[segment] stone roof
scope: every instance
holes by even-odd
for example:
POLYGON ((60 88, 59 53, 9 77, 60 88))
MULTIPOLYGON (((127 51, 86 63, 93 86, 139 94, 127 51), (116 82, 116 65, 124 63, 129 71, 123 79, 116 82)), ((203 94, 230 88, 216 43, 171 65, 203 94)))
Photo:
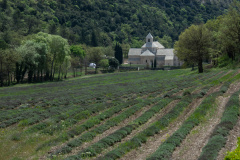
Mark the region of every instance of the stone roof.
POLYGON ((158 46, 154 43, 148 42, 144 44, 141 48, 158 48, 158 46))
POLYGON ((164 46, 157 41, 153 42, 154 43, 149 42, 145 43, 141 48, 156 48, 161 49, 166 48, 164 46))
POLYGON ((139 48, 130 48, 128 54, 129 55, 141 55, 141 50, 143 49, 139 48))
POLYGON ((157 41, 153 42, 159 49, 166 48, 164 46, 157 41))
POLYGON ((157 51, 157 55, 165 55, 165 60, 173 60, 174 58, 174 51, 173 53, 174 49, 160 49, 158 50, 157 51))
POLYGON ((146 38, 148 38, 152 39, 154 37, 150 34, 152 33, 149 33, 146 38))
POLYGON ((174 56, 174 51, 173 53, 174 49, 158 49, 157 51, 157 55, 163 55, 170 56, 174 56))
POLYGON ((153 53, 148 50, 147 50, 140 55, 141 56, 155 56, 153 53))

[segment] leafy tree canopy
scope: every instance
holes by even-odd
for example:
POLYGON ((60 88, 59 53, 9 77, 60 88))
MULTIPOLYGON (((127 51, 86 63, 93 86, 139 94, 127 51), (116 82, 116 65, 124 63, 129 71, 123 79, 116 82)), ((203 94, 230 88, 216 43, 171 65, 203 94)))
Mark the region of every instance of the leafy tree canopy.
POLYGON ((128 1, 118 0, 114 1, 110 0, 86 1, 66 0, 61 0, 57 1, 53 0, 41 0, 37 1, 21 0, 2 0, 0 4, 1 9, 0 20, 0 37, 9 44, 18 44, 18 39, 25 36, 37 33, 41 31, 60 35, 68 40, 70 44, 75 44, 84 43, 95 47, 98 46, 110 46, 112 41, 117 41, 121 43, 127 43, 134 47, 142 45, 137 42, 142 41, 148 32, 150 32, 155 36, 162 38, 164 43, 169 42, 165 45, 172 47, 173 42, 178 40, 178 35, 185 29, 192 24, 196 24, 204 22, 223 13, 224 9, 228 8, 228 3, 224 2, 212 3, 208 0, 203 3, 197 0, 159 0, 155 1, 139 0, 134 0, 128 1), (170 38, 163 37, 165 36, 170 38))

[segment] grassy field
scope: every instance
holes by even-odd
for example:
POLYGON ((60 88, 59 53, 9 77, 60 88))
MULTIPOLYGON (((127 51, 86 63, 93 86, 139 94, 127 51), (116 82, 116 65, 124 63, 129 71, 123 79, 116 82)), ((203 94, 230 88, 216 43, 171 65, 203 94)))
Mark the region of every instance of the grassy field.
POLYGON ((102 74, 73 78, 59 82, 19 85, 7 88, 0 88, 0 159, 20 160, 31 159, 119 159, 177 159, 183 155, 183 149, 187 156, 190 150, 184 150, 185 145, 190 145, 184 141, 192 136, 197 139, 195 131, 200 125, 210 129, 204 133, 208 143, 202 142, 200 138, 198 143, 202 144, 202 152, 189 154, 202 159, 209 157, 216 160, 218 153, 224 146, 232 130, 238 121, 239 110, 240 78, 239 70, 220 70, 216 69, 206 73, 198 74, 187 69, 166 71, 146 71, 102 74), (220 114, 216 118, 216 123, 207 125, 211 118, 208 114, 214 115, 218 110, 220 114), (219 106, 219 97, 223 97, 225 102, 223 106, 219 106), (181 155, 176 154, 181 150, 181 155))

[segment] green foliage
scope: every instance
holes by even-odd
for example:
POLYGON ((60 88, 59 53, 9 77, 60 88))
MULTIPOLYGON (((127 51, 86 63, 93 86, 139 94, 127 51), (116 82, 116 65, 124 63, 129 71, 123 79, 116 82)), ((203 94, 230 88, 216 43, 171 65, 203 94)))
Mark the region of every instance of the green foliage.
POLYGON ((202 73, 203 71, 203 65, 202 67, 203 60, 209 56, 209 52, 211 45, 211 35, 209 31, 206 27, 205 25, 193 25, 191 26, 183 32, 181 34, 179 37, 179 39, 175 44, 174 48, 177 56, 178 56, 178 58, 191 64, 195 64, 194 63, 198 64, 198 69, 199 73, 202 73))
POLYGON ((122 48, 119 43, 116 43, 115 48, 115 57, 119 62, 120 66, 123 62, 123 55, 122 48))
POLYGON ((183 94, 183 96, 191 95, 191 92, 189 90, 185 90, 183 94))
POLYGON ((20 141, 21 139, 21 133, 16 133, 11 136, 11 140, 16 141, 20 141))
POLYGON ((70 48, 71 53, 72 55, 80 58, 81 59, 83 59, 85 56, 85 52, 81 46, 79 45, 72 45, 70 48))
POLYGON ((200 2, 194 1, 195 2, 177 0, 173 1, 155 1, 151 3, 147 3, 144 1, 116 1, 105 0, 107 1, 99 0, 101 1, 81 2, 72 0, 58 1, 28 1, 24 0, 16 2, 12 0, 8 1, 4 0, 0 3, 3 15, 0 21, 2 25, 2 31, 11 30, 20 35, 23 36, 36 33, 40 31, 47 31, 51 34, 58 34, 68 39, 70 43, 86 43, 87 45, 98 46, 108 46, 112 43, 108 40, 115 40, 121 43, 131 43, 135 47, 137 43, 135 42, 137 38, 143 39, 147 32, 151 31, 155 35, 157 35, 167 42, 166 46, 172 45, 165 36, 170 37, 173 41, 177 40, 177 36, 189 25, 198 22, 205 22, 209 19, 220 15, 225 7, 224 5, 217 4, 205 3, 203 7, 200 2))
POLYGON ((102 59, 99 64, 102 68, 106 70, 107 68, 108 70, 109 64, 109 60, 107 59, 102 59))
POLYGON ((110 58, 109 61, 109 66, 113 69, 117 69, 117 68, 119 65, 119 61, 115 58, 110 58))
POLYGON ((237 148, 233 151, 232 152, 228 152, 225 158, 223 159, 226 160, 233 160, 240 159, 240 138, 238 138, 237 148))

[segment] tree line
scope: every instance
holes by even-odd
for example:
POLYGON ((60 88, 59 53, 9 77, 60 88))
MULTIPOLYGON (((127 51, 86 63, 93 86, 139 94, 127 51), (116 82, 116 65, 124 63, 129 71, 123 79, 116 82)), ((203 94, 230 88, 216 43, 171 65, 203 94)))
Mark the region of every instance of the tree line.
POLYGON ((197 25, 193 25, 188 28, 180 34, 179 39, 174 46, 175 52, 180 59, 184 61, 189 65, 198 65, 198 69, 199 73, 203 73, 203 66, 202 64, 204 61, 211 60, 214 66, 223 67, 232 67, 237 66, 240 60, 240 1, 234 1, 226 14, 219 16, 215 19, 209 20, 204 24, 197 25))
POLYGON ((119 64, 123 62, 122 48, 117 42, 115 47, 115 51, 110 47, 92 47, 84 45, 69 45, 68 41, 62 37, 58 35, 53 35, 46 33, 40 32, 37 34, 31 35, 24 40, 20 46, 14 46, 8 45, 5 41, 1 40, 0 43, 0 86, 8 86, 15 83, 22 83, 27 81, 28 83, 48 81, 59 80, 66 78, 70 67, 72 67, 74 77, 78 76, 77 75, 77 70, 80 70, 81 74, 82 74, 84 68, 87 75, 87 68, 90 62, 97 64, 96 71, 97 73, 97 68, 101 67, 106 70, 108 70, 110 65, 112 70, 115 70, 119 64))
POLYGON ((57 35, 52 35, 45 33, 41 32, 32 36, 28 40, 24 41, 22 45, 15 47, 11 46, 7 44, 3 41, 1 41, 0 52, 0 76, 1 86, 5 85, 4 84, 4 80, 6 80, 5 84, 10 85, 14 80, 17 83, 22 83, 25 79, 27 74, 27 79, 29 83, 34 82, 40 82, 49 80, 53 80, 57 70, 58 72, 58 79, 60 79, 60 76, 66 76, 68 68, 70 67, 70 48, 67 40, 57 35))

